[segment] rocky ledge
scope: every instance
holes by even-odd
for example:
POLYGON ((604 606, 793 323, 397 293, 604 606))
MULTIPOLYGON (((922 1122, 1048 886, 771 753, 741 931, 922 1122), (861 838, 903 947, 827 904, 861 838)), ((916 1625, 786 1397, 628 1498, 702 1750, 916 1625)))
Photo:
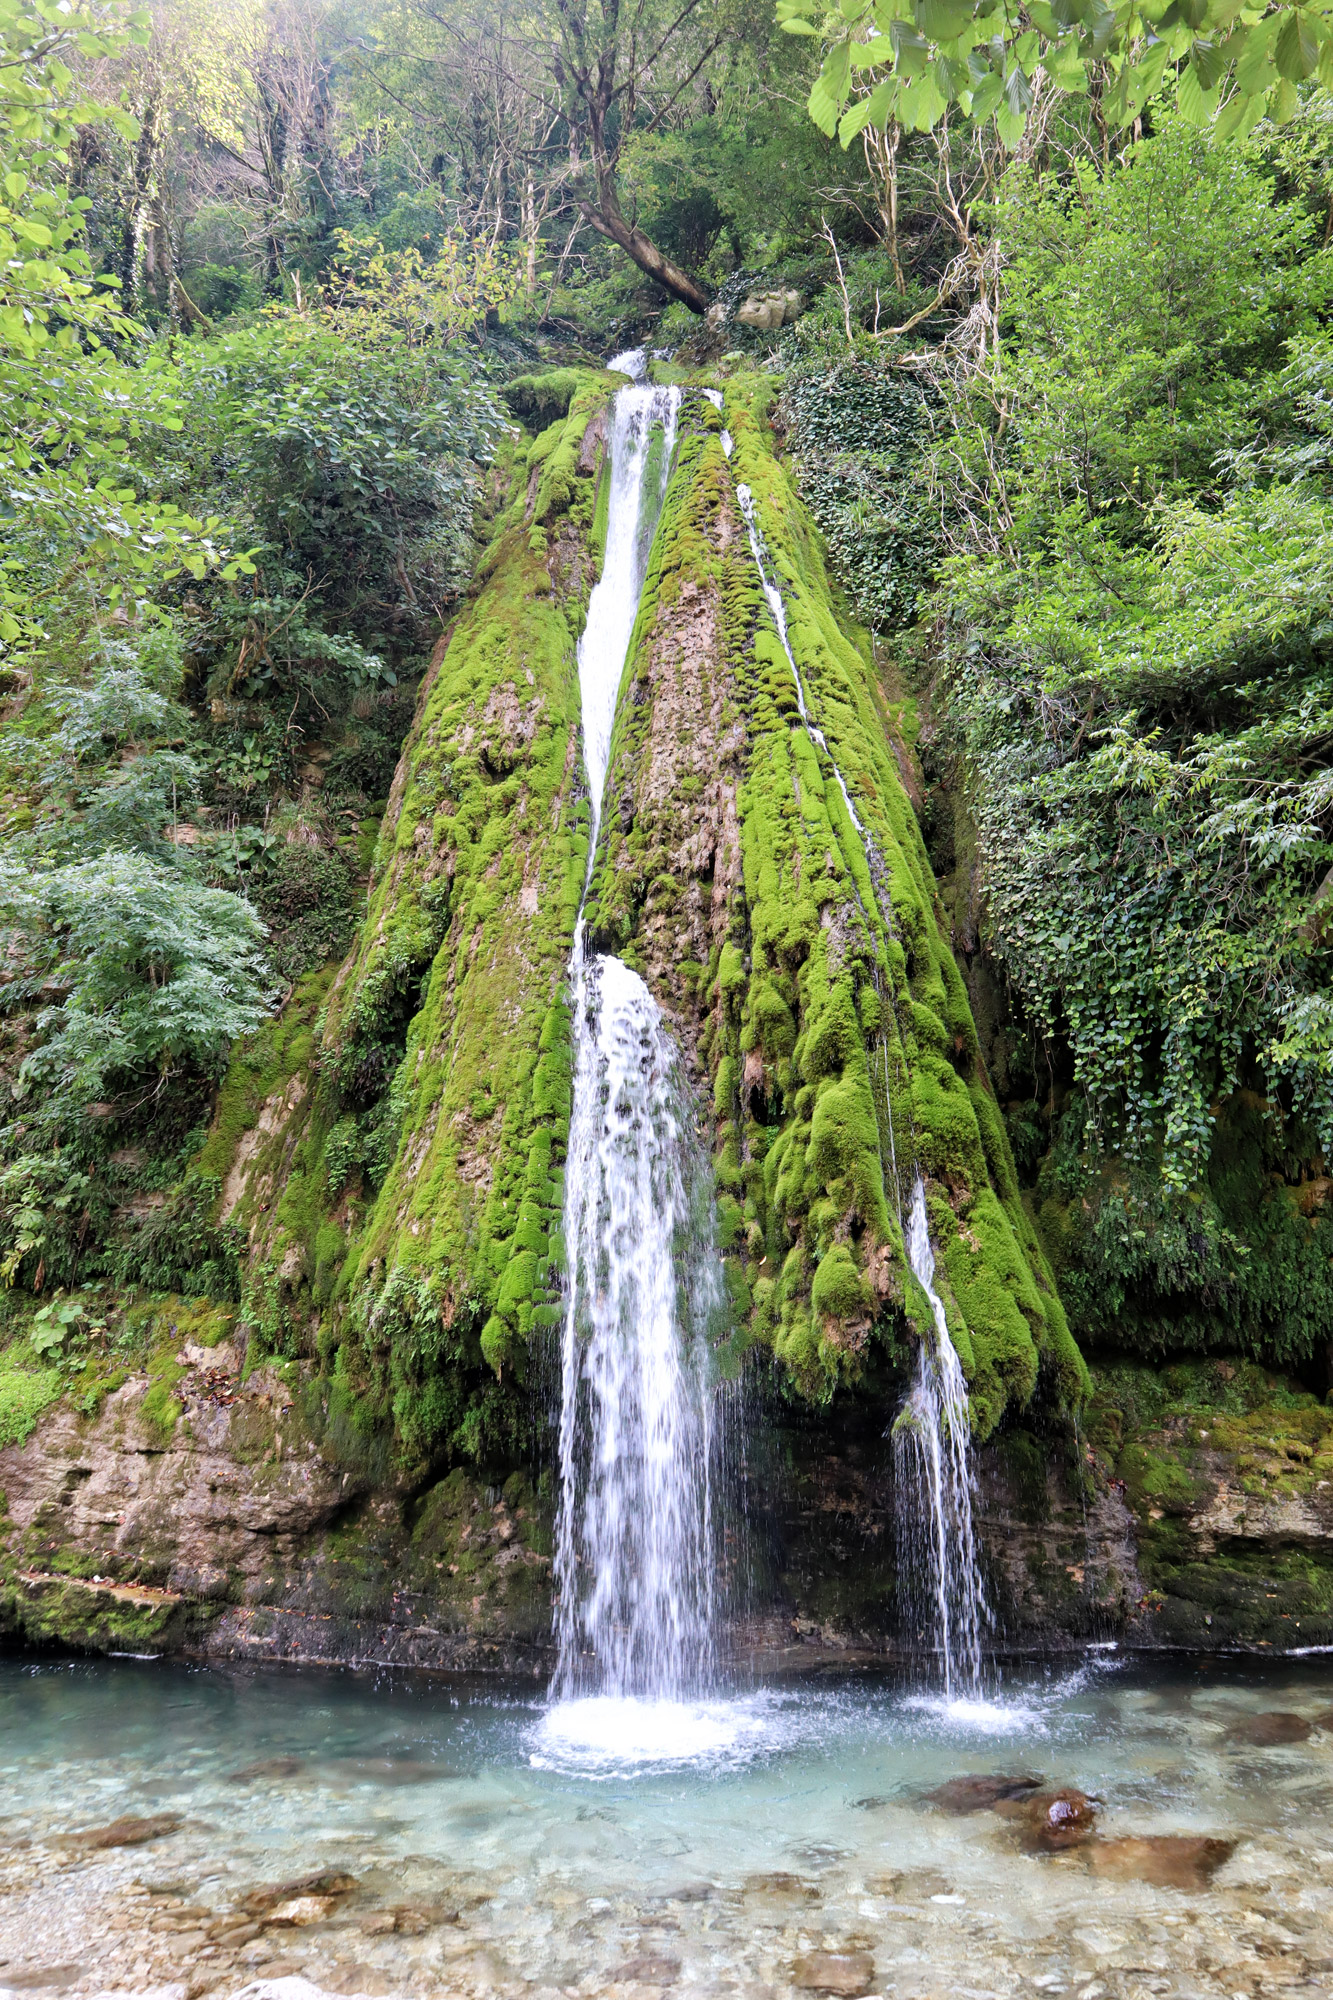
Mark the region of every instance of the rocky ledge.
MULTIPOLYGON (((542 1674, 550 1666, 551 1485, 549 1475, 508 1468, 412 1477, 365 1447, 303 1364, 271 1362, 248 1369, 236 1338, 177 1350, 170 1403, 147 1374, 129 1376, 89 1415, 56 1401, 25 1441, 0 1451, 0 1632, 12 1640, 120 1652, 542 1674)), ((1157 1371, 1139 1366, 1101 1371, 1081 1435, 1002 1430, 979 1454, 978 1517, 1001 1646, 1052 1652, 1107 1639, 1145 1647, 1287 1650, 1333 1643, 1333 1409, 1251 1365, 1220 1362, 1157 1371)), ((755 1410, 742 1463, 748 1544, 736 1561, 734 1648, 765 1669, 883 1660, 902 1650, 894 1494, 883 1422, 850 1404, 817 1420, 755 1410)))

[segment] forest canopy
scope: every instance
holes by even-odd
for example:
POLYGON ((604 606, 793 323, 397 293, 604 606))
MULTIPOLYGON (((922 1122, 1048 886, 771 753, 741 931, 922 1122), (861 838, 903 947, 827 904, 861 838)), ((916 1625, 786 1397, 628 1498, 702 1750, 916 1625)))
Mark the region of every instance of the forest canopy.
MULTIPOLYGON (((157 0, 147 8, 0 0, 0 812, 0 924, 0 1261, 18 1292, 124 1281, 137 1262, 168 1286, 195 1268, 230 1296, 247 1283, 203 1144, 233 1050, 318 999, 363 910, 370 852, 432 650, 465 599, 512 469, 515 384, 646 341, 681 368, 770 374, 775 420, 924 783, 923 816, 976 998, 1015 1156, 1087 1335, 1154 1350, 1213 1342, 1219 1314, 1253 1352, 1309 1354, 1331 1306, 1319 1187, 1333 1140, 1333 1013, 1328 1000, 1333 831, 1329 657, 1333 56, 1321 9, 936 8, 720 4, 552 0, 157 0)), ((372 1186, 393 1150, 400 1021, 348 1096, 343 1176, 372 1186)))

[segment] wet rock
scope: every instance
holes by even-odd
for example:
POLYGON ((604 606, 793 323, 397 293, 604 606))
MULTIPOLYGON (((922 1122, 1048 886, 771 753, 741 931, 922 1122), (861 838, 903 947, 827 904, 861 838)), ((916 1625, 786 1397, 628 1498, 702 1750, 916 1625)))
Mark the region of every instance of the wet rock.
POLYGON ((229 1917, 213 1927, 210 1932, 211 1941, 225 1947, 236 1947, 250 1942, 259 1935, 260 1927, 257 1922, 251 1921, 237 1923, 229 1917))
POLYGON ((996 1801, 995 1811, 1019 1824, 1023 1846, 1030 1851, 1057 1852, 1083 1844, 1093 1837, 1098 1800, 1075 1788, 1067 1787, 1052 1791, 1031 1793, 1021 1798, 996 1801))
POLYGON ((342 1871, 328 1871, 284 1884, 259 1886, 240 1897, 237 1911, 250 1918, 271 1921, 270 1913, 282 1905, 310 1897, 335 1899, 344 1896, 359 1886, 357 1878, 342 1871))
POLYGON ((1231 1725, 1226 1734, 1229 1741, 1251 1747, 1277 1747, 1307 1740, 1314 1725, 1306 1718, 1290 1711, 1269 1711, 1242 1719, 1231 1725))
POLYGON ((1030 1774, 965 1774, 947 1781, 924 1796, 925 1802, 951 1814, 964 1815, 995 1808, 1000 1802, 1020 1799, 1036 1791, 1041 1785, 1041 1777, 1030 1774))
POLYGON ((662 1986, 674 1984, 678 1980, 681 1967, 679 1959, 662 1956, 640 1956, 627 1961, 610 1972, 608 1976, 612 1981, 633 1982, 662 1986))
POLYGON ((141 1845, 176 1832, 183 1823, 179 1815, 164 1814, 146 1817, 122 1817, 101 1828, 88 1829, 59 1837, 57 1844, 92 1850, 141 1845))
POLYGON ((78 1964, 62 1964, 46 1967, 6 1966, 0 1974, 0 1989, 20 1992, 61 1990, 72 1985, 83 1976, 85 1968, 78 1964))
POLYGON ((374 1911, 361 1920, 360 1929, 365 1936, 381 1936, 393 1934, 409 1936, 422 1936, 435 1925, 458 1922, 457 1910, 444 1911, 409 1905, 400 1906, 374 1911))
POLYGON ((867 1952, 811 1952, 797 1959, 792 1968, 792 1983, 803 1990, 846 1996, 851 2000, 868 1993, 874 1983, 875 1969, 873 1957, 867 1952))
POLYGON ((257 1761, 229 1774, 228 1782, 240 1785, 246 1785, 269 1781, 290 1780, 302 1774, 306 1768, 305 1760, 296 1756, 275 1756, 257 1761))
POLYGON ((789 1898, 812 1902, 819 1900, 821 1893, 818 1887, 789 1872, 778 1871, 764 1874, 753 1874, 746 1877, 743 1887, 746 1894, 789 1898))
POLYGON ((886 1871, 869 1879, 866 1886, 870 1892, 904 1904, 920 1903, 937 1895, 952 1893, 953 1883, 939 1871, 926 1869, 922 1870, 896 1870, 886 1871))
POLYGON ((266 1926, 303 1927, 326 1920, 337 1906, 337 1897, 330 1895, 307 1894, 288 1899, 270 1908, 262 1920, 266 1926))
POLYGON ((766 332, 774 331, 799 317, 803 306, 802 296, 796 291, 775 289, 749 295, 736 310, 735 318, 738 323, 766 332))
POLYGON ((1237 1847, 1238 1842, 1215 1837, 1163 1835, 1114 1838, 1095 1842, 1089 1846, 1088 1857, 1093 1872, 1110 1880, 1142 1880, 1154 1885, 1189 1890, 1203 1890, 1237 1847))

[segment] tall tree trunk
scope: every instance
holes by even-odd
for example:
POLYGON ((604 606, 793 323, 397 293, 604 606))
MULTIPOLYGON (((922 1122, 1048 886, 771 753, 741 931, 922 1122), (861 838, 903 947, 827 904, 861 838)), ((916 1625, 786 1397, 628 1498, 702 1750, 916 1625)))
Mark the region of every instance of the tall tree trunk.
POLYGON ((533 176, 529 171, 525 178, 522 202, 522 223, 525 242, 525 295, 530 306, 535 299, 537 280, 538 236, 537 209, 533 176))
POLYGON ((711 298, 695 278, 672 260, 625 218, 619 204, 614 167, 603 148, 600 121, 594 121, 592 136, 598 201, 580 200, 579 206, 584 218, 595 230, 617 243, 647 275, 700 316, 706 312, 711 298))
POLYGON ((260 120, 259 146, 266 184, 264 251, 265 255, 264 295, 270 299, 281 299, 283 287, 283 259, 284 239, 281 225, 286 193, 286 168, 289 134, 289 113, 281 88, 271 91, 267 77, 259 78, 260 120))
POLYGON ((140 121, 139 131, 130 155, 130 181, 123 214, 118 274, 121 281, 121 304, 127 313, 135 313, 144 302, 141 296, 149 227, 162 140, 161 107, 158 93, 155 87, 148 94, 140 121))

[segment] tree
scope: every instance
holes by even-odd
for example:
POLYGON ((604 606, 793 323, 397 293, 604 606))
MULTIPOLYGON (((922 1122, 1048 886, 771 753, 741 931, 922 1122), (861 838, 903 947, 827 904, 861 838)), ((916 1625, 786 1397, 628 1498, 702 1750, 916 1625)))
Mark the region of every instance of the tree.
POLYGON ((847 144, 868 126, 931 130, 953 104, 977 124, 994 119, 1002 141, 1017 146, 1044 85, 1069 93, 1094 93, 1099 120, 1111 131, 1131 126, 1160 87, 1174 79, 1179 112, 1190 123, 1225 138, 1245 134, 1263 117, 1285 124, 1296 112, 1298 85, 1314 75, 1333 85, 1333 0, 1276 0, 1276 4, 1242 8, 1233 0, 1029 0, 1021 8, 1008 0, 844 0, 834 9, 817 0, 777 0, 778 23, 791 34, 820 38, 829 46, 809 98, 809 112, 823 131, 847 144))
MULTIPOLYGON (((555 0, 559 39, 552 61, 554 76, 565 92, 570 127, 589 149, 594 195, 579 197, 579 209, 585 221, 618 246, 652 279, 698 314, 706 311, 710 295, 698 281, 653 244, 621 208, 616 171, 623 142, 633 128, 638 101, 654 84, 657 68, 697 12, 700 0, 687 0, 671 20, 662 23, 643 0, 630 7, 621 0, 597 0, 597 13, 582 0, 555 0)), ((652 129, 721 45, 727 29, 723 10, 718 27, 674 90, 668 92, 649 122, 652 129)))

